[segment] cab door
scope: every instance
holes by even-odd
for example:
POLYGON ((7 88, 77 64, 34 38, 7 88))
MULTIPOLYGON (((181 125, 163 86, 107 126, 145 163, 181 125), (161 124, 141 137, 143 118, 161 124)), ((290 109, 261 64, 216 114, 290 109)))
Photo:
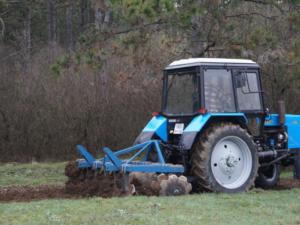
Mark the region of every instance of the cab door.
POLYGON ((260 78, 258 69, 240 70, 233 70, 235 91, 237 111, 245 113, 248 119, 248 126, 249 130, 253 136, 260 136, 263 128, 265 113, 263 107, 263 102, 262 95, 260 78))

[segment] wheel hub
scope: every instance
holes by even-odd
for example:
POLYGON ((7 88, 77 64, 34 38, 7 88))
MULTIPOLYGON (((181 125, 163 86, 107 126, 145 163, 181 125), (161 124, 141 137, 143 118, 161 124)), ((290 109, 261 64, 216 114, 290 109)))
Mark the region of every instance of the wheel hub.
POLYGON ((219 162, 220 168, 224 173, 229 175, 233 173, 236 168, 239 161, 238 162, 238 158, 231 154, 229 154, 226 156, 221 158, 219 162))

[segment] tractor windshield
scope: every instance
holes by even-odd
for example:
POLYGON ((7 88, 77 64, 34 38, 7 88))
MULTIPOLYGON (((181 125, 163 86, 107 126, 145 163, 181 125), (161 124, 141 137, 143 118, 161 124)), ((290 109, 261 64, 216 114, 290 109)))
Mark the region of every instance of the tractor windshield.
POLYGON ((197 76, 195 72, 186 72, 182 73, 176 73, 168 74, 165 81, 165 87, 164 112, 168 114, 191 114, 195 112, 199 109, 199 96, 198 91, 197 76))

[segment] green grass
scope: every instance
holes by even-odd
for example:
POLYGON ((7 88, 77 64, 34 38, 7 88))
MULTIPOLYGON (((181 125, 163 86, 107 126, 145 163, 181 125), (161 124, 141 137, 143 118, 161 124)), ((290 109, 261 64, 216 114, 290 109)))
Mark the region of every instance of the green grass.
POLYGON ((64 175, 64 168, 67 163, 34 163, 30 164, 0 164, 0 187, 20 185, 30 185, 51 184, 64 184, 66 178, 64 175))
POLYGON ((284 169, 286 170, 281 171, 280 176, 280 178, 293 178, 293 168, 289 167, 291 168, 284 169))
MULTIPOLYGON (((53 199, 20 203, 13 202, 7 203, 0 203, 0 225, 17 224, 27 225, 44 224, 137 224, 209 224, 216 225, 222 224, 227 225, 266 224, 287 225, 300 224, 300 189, 287 190, 283 191, 264 191, 259 189, 255 189, 248 193, 231 195, 223 194, 206 194, 192 195, 180 197, 145 197, 143 196, 105 199, 101 198, 71 199, 53 199)), ((56 184, 62 184, 65 182, 64 171, 65 163, 36 163, 32 164, 4 164, 0 165, 0 186, 23 185, 56 184)), ((292 177, 292 171, 283 171, 282 177, 292 177)))
POLYGON ((288 191, 263 191, 258 193, 252 192, 245 194, 228 195, 224 194, 203 194, 180 197, 135 197, 104 199, 100 198, 96 198, 73 200, 50 200, 38 201, 27 203, 4 203, 0 204, 0 224, 26 224, 30 225, 39 224, 143 224, 190 224, 235 225, 254 224, 258 225, 263 224, 270 224, 287 225, 300 224, 300 188, 288 191))
MULTIPOLYGON (((14 186, 19 185, 30 185, 51 184, 65 184, 66 178, 64 175, 64 170, 66 163, 62 162, 60 163, 38 163, 18 164, 14 163, 0 164, 0 187, 14 186)), ((281 177, 287 178, 293 176, 293 172, 289 169, 281 172, 281 177)))

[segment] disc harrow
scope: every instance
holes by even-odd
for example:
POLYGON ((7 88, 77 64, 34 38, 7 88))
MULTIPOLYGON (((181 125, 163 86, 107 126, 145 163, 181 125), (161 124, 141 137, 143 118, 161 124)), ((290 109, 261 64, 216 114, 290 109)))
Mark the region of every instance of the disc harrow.
POLYGON ((184 166, 171 164, 166 163, 160 148, 159 141, 150 141, 136 145, 132 147, 114 152, 107 148, 104 148, 105 156, 97 160, 81 145, 77 146, 77 150, 84 158, 68 163, 65 170, 65 174, 68 178, 66 185, 66 191, 73 194, 77 193, 84 196, 93 196, 93 195, 105 197, 129 195, 148 195, 146 196, 157 195, 167 196, 174 195, 182 195, 190 193, 192 188, 186 177, 182 175, 184 171, 184 166), (158 162, 153 162, 147 161, 152 150, 157 154, 158 162), (121 159, 121 156, 130 154, 133 155, 128 159, 121 159))

